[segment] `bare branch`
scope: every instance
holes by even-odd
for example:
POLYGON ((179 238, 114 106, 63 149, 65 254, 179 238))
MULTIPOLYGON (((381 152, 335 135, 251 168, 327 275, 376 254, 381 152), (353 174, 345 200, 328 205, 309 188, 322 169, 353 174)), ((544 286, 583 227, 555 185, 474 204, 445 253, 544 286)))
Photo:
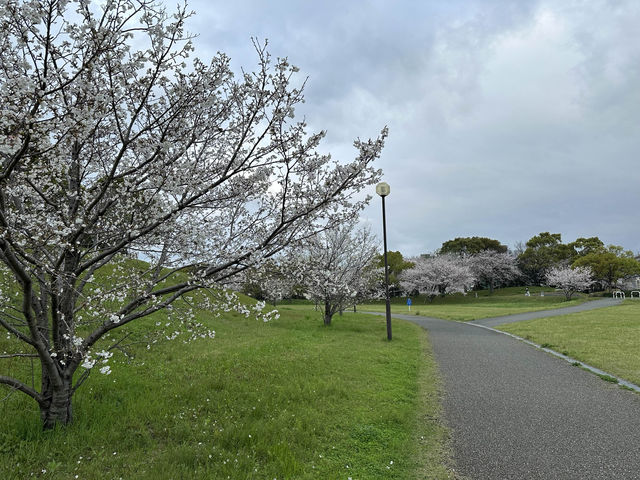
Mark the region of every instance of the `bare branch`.
POLYGON ((30 387, 23 383, 13 378, 2 375, 0 375, 0 384, 4 384, 14 389, 22 392, 28 395, 38 402, 39 404, 43 403, 43 397, 36 391, 30 387))
POLYGON ((38 358, 38 356, 39 355, 35 354, 15 353, 13 354, 0 354, 0 358, 3 359, 14 358, 19 357, 34 358, 38 358))

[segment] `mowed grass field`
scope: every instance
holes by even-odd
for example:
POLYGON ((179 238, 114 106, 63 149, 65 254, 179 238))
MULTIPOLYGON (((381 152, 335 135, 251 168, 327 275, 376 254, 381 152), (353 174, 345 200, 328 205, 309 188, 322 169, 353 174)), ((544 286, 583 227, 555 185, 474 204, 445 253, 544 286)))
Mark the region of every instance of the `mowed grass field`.
MULTIPOLYGON (((588 297, 576 295, 571 301, 566 301, 564 296, 547 290, 545 295, 541 296, 542 289, 537 287, 530 287, 531 296, 525 296, 525 287, 512 287, 501 289, 496 289, 492 295, 486 290, 475 292, 471 292, 466 295, 457 294, 434 298, 432 303, 424 297, 412 298, 411 309, 407 305, 407 297, 392 298, 391 307, 392 313, 419 315, 443 319, 461 321, 468 321, 476 319, 496 317, 526 312, 559 308, 578 304, 588 300, 588 297)), ((366 311, 385 312, 385 306, 384 301, 364 304, 357 307, 360 311, 366 311)))
POLYGON ((550 348, 639 385, 640 381, 640 300, 627 300, 622 305, 573 314, 502 325, 497 329, 514 334, 550 348))
MULTIPOLYGON (((319 313, 283 309, 281 317, 267 324, 231 314, 212 321, 210 312, 199 312, 198 319, 216 330, 216 339, 201 339, 185 344, 178 340, 157 345, 148 350, 145 343, 135 347, 132 360, 114 354, 110 376, 94 372, 75 395, 73 426, 53 431, 42 432, 35 402, 21 394, 0 386, 0 478, 95 479, 376 479, 451 478, 446 430, 440 425, 439 382, 425 332, 414 324, 394 322, 394 341, 386 342, 383 318, 357 314, 336 315, 332 327, 324 327, 319 313)), ((0 359, 1 374, 19 367, 16 360, 0 359)), ((1 338, 0 353, 9 348, 6 338, 1 338)), ((37 365, 33 374, 37 386, 37 365)))

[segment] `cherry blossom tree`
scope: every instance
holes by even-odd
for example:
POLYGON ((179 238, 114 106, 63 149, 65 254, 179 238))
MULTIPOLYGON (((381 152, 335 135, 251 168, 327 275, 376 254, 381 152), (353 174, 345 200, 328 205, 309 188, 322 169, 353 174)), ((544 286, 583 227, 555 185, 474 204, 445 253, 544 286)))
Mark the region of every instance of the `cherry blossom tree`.
POLYGON ((477 281, 483 285, 488 285, 491 293, 493 293, 494 288, 508 283, 522 275, 517 265, 517 261, 515 257, 509 253, 501 253, 491 250, 485 250, 470 257, 469 261, 473 273, 477 281))
POLYGON ((546 275, 546 281, 548 285, 562 289, 565 295, 566 300, 570 300, 574 293, 586 290, 593 282, 591 269, 588 267, 557 266, 550 268, 546 275))
POLYGON ((431 301, 438 295, 444 296, 449 293, 464 292, 472 288, 475 281, 473 273, 468 260, 457 255, 439 254, 440 255, 417 257, 410 260, 414 263, 414 267, 406 270, 401 274, 401 284, 406 291, 417 291, 427 296, 431 301))
MULTIPOLYGON (((386 129, 376 140, 355 141, 356 159, 344 164, 316 151, 324 133, 307 134, 305 123, 293 121, 295 107, 303 101, 303 82, 297 85, 296 68, 283 58, 273 59, 262 44, 255 44, 258 65, 254 72, 234 75, 225 54, 219 54, 208 63, 189 57, 193 49, 183 25, 190 14, 183 5, 170 15, 159 2, 147 0, 112 0, 95 4, 87 0, 7 0, 0 3, 0 51, 0 261, 3 265, 0 325, 18 345, 12 354, 36 356, 42 366, 39 389, 24 378, 0 373, 0 384, 27 394, 38 403, 44 428, 72 422, 72 396, 97 361, 108 374, 109 347, 125 325, 166 308, 198 289, 217 287, 215 301, 225 310, 235 299, 218 288, 237 274, 296 242, 352 220, 368 200, 357 192, 379 180, 380 172, 371 166, 382 150, 386 129)), ((184 321, 197 331, 188 315, 180 315, 184 321)))
POLYGON ((271 258, 257 266, 246 270, 237 276, 235 289, 240 290, 259 299, 263 299, 275 306, 280 301, 286 298, 290 298, 300 293, 302 287, 297 284, 296 268, 296 264, 285 257, 286 258, 271 258))
POLYGON ((310 239, 298 257, 298 277, 307 297, 323 305, 324 325, 330 325, 334 314, 358 303, 379 293, 382 277, 381 271, 376 265, 377 241, 367 228, 359 229, 347 225, 323 233, 310 239))

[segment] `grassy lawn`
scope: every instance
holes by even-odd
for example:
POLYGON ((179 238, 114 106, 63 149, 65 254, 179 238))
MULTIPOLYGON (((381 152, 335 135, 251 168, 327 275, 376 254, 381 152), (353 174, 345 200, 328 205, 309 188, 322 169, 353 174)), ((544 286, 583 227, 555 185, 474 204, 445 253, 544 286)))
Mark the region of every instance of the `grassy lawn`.
MULTIPOLYGON (((470 292, 465 296, 461 294, 449 295, 443 298, 435 298, 432 303, 423 298, 412 298, 413 303, 410 311, 406 303, 406 296, 392 299, 391 309, 392 313, 420 315, 444 319, 462 321, 468 321, 476 319, 495 317, 526 312, 559 308, 578 304, 588 300, 587 296, 578 297, 567 302, 563 296, 551 295, 547 292, 546 296, 540 296, 541 288, 531 287, 531 296, 525 296, 525 287, 514 287, 496 290, 491 296, 487 291, 479 291, 476 299, 475 292, 470 292)), ((368 311, 385 312, 384 301, 357 306, 360 311, 368 311)))
POLYGON ((640 324, 640 300, 627 300, 622 305, 574 314, 503 325, 497 328, 546 346, 634 383, 640 384, 640 324))
MULTIPOLYGON (((67 429, 42 432, 35 401, 0 386, 0 479, 48 478, 55 479, 176 479, 181 478, 232 479, 382 479, 449 478, 446 430, 440 425, 439 385, 425 332, 415 325, 399 321, 394 323, 394 341, 386 342, 384 319, 354 313, 335 318, 333 327, 323 327, 319 313, 285 309, 280 319, 267 324, 229 314, 226 319, 209 320, 211 314, 201 313, 200 320, 215 327, 216 339, 201 339, 186 345, 179 341, 158 344, 149 351, 141 344, 132 361, 114 357, 111 376, 94 373, 75 395, 75 423, 67 429)), ((19 367, 0 358, 0 374, 19 367)), ((0 352, 8 348, 5 338, 0 339, 0 352)))

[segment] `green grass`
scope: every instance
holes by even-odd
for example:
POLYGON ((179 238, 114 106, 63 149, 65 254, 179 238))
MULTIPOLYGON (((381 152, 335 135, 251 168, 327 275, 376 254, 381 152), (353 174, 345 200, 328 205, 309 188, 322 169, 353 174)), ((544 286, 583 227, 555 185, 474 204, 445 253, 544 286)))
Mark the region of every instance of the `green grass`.
MULTIPOLYGON (((541 289, 536 287, 530 287, 531 296, 525 296, 525 287, 512 287, 496 290, 490 295, 487 290, 476 292, 471 292, 466 295, 458 294, 435 298, 431 303, 425 298, 412 298, 412 305, 410 311, 406 303, 406 297, 393 298, 391 306, 392 313, 405 314, 413 314, 450 320, 465 321, 484 318, 489 318, 526 312, 559 308, 580 304, 588 300, 588 297, 582 296, 566 301, 563 295, 558 295, 547 291, 545 296, 540 296, 541 289)), ((365 311, 385 312, 384 301, 359 305, 358 310, 365 311)))
POLYGON ((640 300, 627 300, 622 305, 573 314, 502 325, 498 329, 523 337, 536 343, 553 345, 554 350, 563 352, 569 356, 636 384, 640 384, 640 315, 640 300))
MULTIPOLYGON (((35 403, 27 397, 0 386, 0 412, 0 479, 46 478, 59 479, 127 478, 146 479, 196 478, 219 479, 300 479, 333 478, 376 479, 450 478, 446 430, 440 425, 439 387, 436 369, 424 331, 411 323, 394 322, 394 341, 386 342, 384 320, 358 313, 335 317, 332 327, 323 327, 319 313, 285 310, 280 319, 267 324, 231 315, 214 321, 202 312, 199 319, 216 329, 216 339, 201 339, 186 345, 179 341, 160 343, 148 351, 143 344, 135 350, 135 359, 114 358, 111 376, 94 373, 75 395, 75 421, 69 428, 42 432, 35 403)), ((7 347, 6 340, 1 339, 0 352, 7 347)), ((0 363, 3 374, 8 365, 0 363)))

